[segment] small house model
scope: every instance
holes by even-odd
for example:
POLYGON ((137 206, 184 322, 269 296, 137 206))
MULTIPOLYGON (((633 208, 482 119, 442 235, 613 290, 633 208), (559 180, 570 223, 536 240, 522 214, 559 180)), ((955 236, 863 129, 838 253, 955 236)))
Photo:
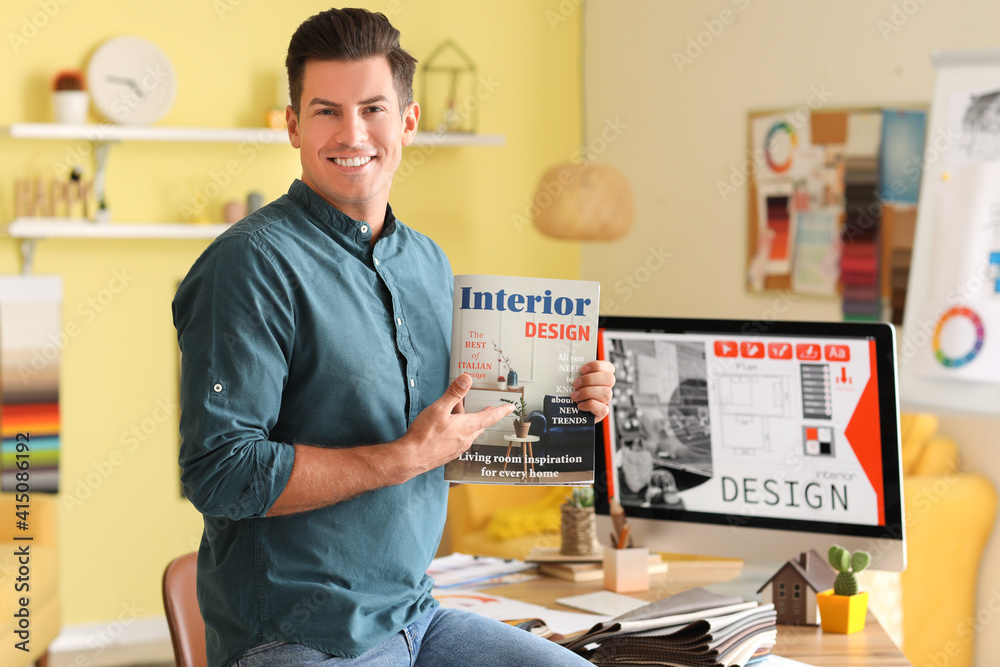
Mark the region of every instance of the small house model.
POLYGON ((773 603, 777 613, 777 623, 788 625, 819 625, 820 617, 816 595, 833 587, 836 572, 829 566, 825 558, 813 549, 800 554, 798 558, 790 560, 765 582, 757 592, 762 594, 762 603, 773 603))

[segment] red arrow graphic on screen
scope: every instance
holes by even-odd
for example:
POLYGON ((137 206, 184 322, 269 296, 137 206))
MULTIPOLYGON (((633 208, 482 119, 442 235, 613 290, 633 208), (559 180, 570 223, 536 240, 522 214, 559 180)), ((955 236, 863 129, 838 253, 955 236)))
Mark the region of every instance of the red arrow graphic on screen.
POLYGON ((884 490, 882 482, 882 460, 875 345, 875 341, 870 341, 869 357, 871 370, 866 386, 845 431, 845 435, 863 468, 876 494, 878 506, 878 525, 885 526, 884 505, 884 490))

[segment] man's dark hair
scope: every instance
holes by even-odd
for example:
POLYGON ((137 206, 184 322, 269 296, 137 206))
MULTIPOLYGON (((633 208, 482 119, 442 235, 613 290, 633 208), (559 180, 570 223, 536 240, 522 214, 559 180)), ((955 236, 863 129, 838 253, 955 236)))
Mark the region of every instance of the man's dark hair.
POLYGON ((307 60, 334 61, 357 61, 374 57, 386 57, 390 66, 402 114, 413 100, 412 83, 417 60, 400 47, 399 39, 400 33, 383 14, 357 8, 333 9, 314 15, 301 24, 291 38, 286 59, 291 105, 295 113, 299 115, 305 67, 307 60))

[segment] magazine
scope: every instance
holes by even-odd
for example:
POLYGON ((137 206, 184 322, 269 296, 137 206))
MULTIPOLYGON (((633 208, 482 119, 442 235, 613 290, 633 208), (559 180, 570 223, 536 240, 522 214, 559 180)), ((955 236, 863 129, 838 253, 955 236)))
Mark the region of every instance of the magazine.
POLYGON ((474 382, 463 403, 467 413, 505 402, 515 404, 515 412, 486 430, 461 457, 445 465, 445 477, 447 481, 469 483, 553 485, 580 485, 594 482, 595 423, 592 413, 579 411, 570 396, 582 365, 596 359, 600 283, 587 281, 477 275, 455 276, 450 380, 468 372, 474 382))

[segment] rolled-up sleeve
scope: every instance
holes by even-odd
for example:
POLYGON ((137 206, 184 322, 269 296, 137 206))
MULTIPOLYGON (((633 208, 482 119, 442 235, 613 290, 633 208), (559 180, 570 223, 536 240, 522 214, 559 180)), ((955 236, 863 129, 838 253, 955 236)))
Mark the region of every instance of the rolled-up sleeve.
POLYGON ((294 444, 269 441, 269 434, 278 418, 292 351, 294 315, 289 285, 273 259, 246 234, 226 234, 215 241, 199 258, 179 287, 171 308, 181 350, 180 417, 181 448, 179 460, 184 493, 204 515, 234 519, 264 516, 286 485, 294 460, 294 444))

